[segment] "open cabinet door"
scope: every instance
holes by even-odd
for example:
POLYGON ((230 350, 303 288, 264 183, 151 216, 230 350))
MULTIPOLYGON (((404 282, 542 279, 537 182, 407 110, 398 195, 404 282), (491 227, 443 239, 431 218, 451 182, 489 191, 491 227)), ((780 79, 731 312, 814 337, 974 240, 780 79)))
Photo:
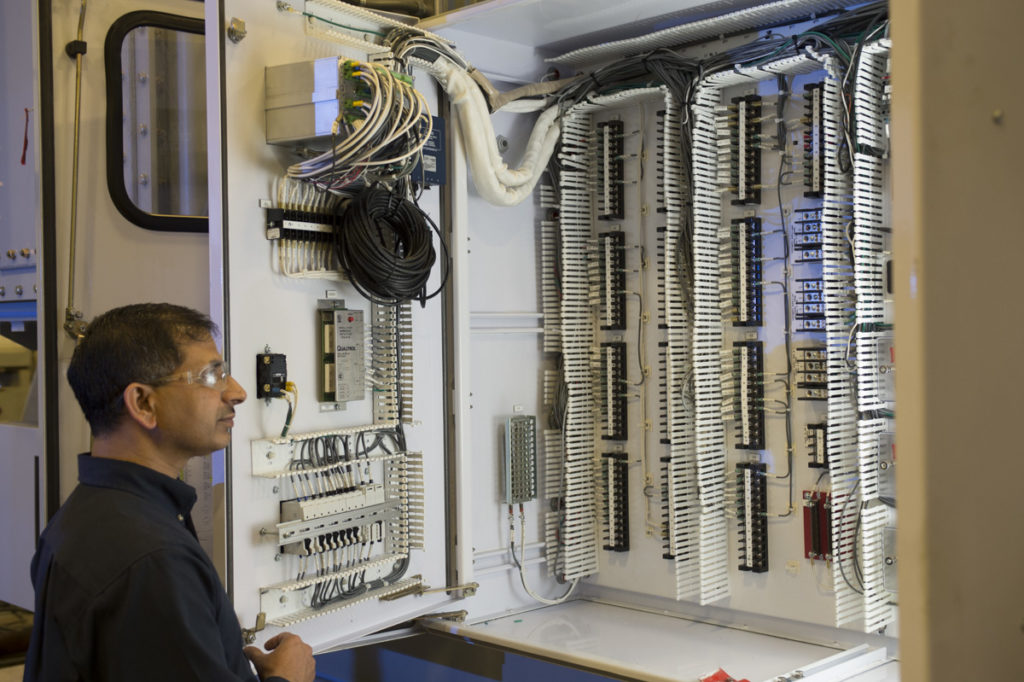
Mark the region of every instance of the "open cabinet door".
MULTIPOLYGON (((326 239, 333 197, 313 197, 309 186, 281 180, 287 166, 298 160, 306 121, 311 124, 317 64, 328 66, 328 98, 337 102, 339 58, 367 62, 367 45, 344 45, 311 35, 308 16, 270 4, 229 0, 206 5, 210 155, 211 316, 223 326, 224 352, 249 399, 237 408, 232 444, 222 473, 214 471, 215 483, 226 482, 224 558, 228 588, 243 626, 259 642, 286 628, 298 633, 318 652, 427 613, 449 609, 446 592, 421 593, 446 584, 444 340, 442 296, 396 307, 372 304, 339 275, 332 239, 326 239), (284 123, 266 113, 269 105, 284 116, 284 123), (291 140, 271 146, 267 138, 291 140)), ((436 233, 430 231, 438 259, 425 289, 438 290, 447 257, 436 233)), ((421 191, 418 205, 438 223, 440 188, 421 191)), ((437 115, 432 80, 418 76, 414 83, 437 115)), ((382 27, 367 13, 366 33, 379 35, 382 27)))

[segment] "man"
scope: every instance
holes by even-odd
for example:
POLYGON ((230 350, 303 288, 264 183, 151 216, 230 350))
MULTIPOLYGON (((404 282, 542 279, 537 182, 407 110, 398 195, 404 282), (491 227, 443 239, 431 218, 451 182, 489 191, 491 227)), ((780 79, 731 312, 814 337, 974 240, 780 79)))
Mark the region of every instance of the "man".
POLYGON ((25 680, 162 680, 187 681, 255 680, 249 659, 263 681, 313 682, 316 670, 310 647, 295 635, 284 633, 266 642, 269 654, 250 646, 243 651, 240 626, 213 566, 196 539, 190 515, 197 493, 177 478, 190 457, 205 457, 229 444, 235 406, 244 401, 246 393, 231 376, 214 342, 215 325, 200 312, 169 304, 141 304, 114 309, 96 318, 76 347, 66 376, 93 432, 92 454, 79 455, 79 485, 42 534, 31 568, 36 595, 35 621, 25 669, 25 680))

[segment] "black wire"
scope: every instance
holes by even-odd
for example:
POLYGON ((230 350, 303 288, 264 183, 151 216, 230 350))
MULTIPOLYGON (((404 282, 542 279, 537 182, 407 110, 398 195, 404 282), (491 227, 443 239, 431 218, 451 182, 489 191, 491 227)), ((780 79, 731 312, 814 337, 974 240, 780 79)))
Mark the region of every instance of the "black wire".
MULTIPOLYGON (((859 594, 864 595, 863 588, 860 589, 852 584, 846 574, 846 571, 842 559, 842 537, 837 541, 838 547, 834 557, 839 566, 842 578, 849 588, 859 594)), ((843 505, 841 516, 845 516, 846 508, 857 493, 860 485, 859 479, 850 492, 849 496, 843 505)), ((855 533, 854 540, 854 562, 856 565, 857 557, 857 538, 855 533)), ((859 510, 857 524, 859 529, 859 510)))
POLYGON ((338 258, 354 287, 362 296, 375 303, 387 306, 417 298, 422 305, 442 291, 447 282, 450 270, 450 258, 443 236, 431 217, 406 199, 381 187, 372 187, 359 192, 340 216, 335 231, 335 246, 338 258), (437 234, 443 251, 441 284, 429 295, 425 288, 436 257, 431 230, 437 234))

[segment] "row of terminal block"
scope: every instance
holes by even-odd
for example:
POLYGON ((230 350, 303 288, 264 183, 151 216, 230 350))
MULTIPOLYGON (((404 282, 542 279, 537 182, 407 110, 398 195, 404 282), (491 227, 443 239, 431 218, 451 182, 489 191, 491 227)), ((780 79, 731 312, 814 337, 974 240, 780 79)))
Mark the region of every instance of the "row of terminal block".
POLYGON ((617 552, 625 552, 629 550, 629 516, 628 457, 626 453, 618 452, 611 452, 602 454, 604 493, 604 549, 617 552))
POLYGON ((597 211, 599 219, 608 220, 621 220, 624 216, 624 122, 617 120, 596 123, 596 133, 598 142, 597 165, 597 211))
POLYGON ((767 485, 766 464, 760 463, 743 462, 738 464, 736 470, 737 486, 740 493, 737 502, 737 515, 739 522, 739 549, 740 555, 739 570, 761 573, 768 571, 767 500, 767 485))
POLYGON ((803 490, 804 551, 805 557, 814 560, 826 560, 832 557, 830 512, 831 508, 831 493, 813 490, 803 490))
POLYGON ((825 157, 823 103, 824 91, 823 82, 804 85, 805 112, 803 122, 803 144, 805 196, 821 198, 824 193, 825 157))
POLYGON ((618 331, 626 329, 625 239, 623 231, 611 231, 599 234, 596 267, 596 285, 597 289, 601 330, 618 331))
POLYGON ((759 326, 763 325, 763 252, 761 218, 747 217, 732 222, 728 244, 731 280, 728 285, 731 295, 732 320, 734 325, 746 327, 759 326))
POLYGON ((731 203, 738 205, 746 205, 761 204, 761 144, 762 102, 759 96, 751 95, 733 99, 732 104, 728 107, 732 165, 730 177, 732 185, 731 190, 736 197, 731 203))
POLYGON ((759 450, 765 449, 764 397, 764 358, 763 341, 739 341, 733 343, 734 365, 736 374, 737 388, 735 400, 735 410, 737 422, 736 447, 740 449, 759 450))
POLYGON ((531 415, 518 415, 506 419, 503 476, 503 495, 505 504, 522 503, 535 499, 537 494, 536 483, 537 476, 536 417, 531 415))
POLYGON ((625 342, 611 341, 601 343, 601 377, 603 381, 603 392, 604 402, 602 410, 604 427, 601 439, 619 441, 628 439, 627 396, 626 392, 628 384, 626 376, 626 353, 627 347, 625 342))

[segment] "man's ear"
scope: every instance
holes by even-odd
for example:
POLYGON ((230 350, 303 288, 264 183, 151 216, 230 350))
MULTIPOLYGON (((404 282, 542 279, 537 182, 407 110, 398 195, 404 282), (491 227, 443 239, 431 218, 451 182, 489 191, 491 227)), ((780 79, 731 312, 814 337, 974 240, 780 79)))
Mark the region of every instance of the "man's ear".
POLYGON ((156 395, 153 387, 145 384, 133 382, 124 389, 123 396, 126 412, 129 417, 147 430, 151 430, 157 427, 156 408, 156 395))

